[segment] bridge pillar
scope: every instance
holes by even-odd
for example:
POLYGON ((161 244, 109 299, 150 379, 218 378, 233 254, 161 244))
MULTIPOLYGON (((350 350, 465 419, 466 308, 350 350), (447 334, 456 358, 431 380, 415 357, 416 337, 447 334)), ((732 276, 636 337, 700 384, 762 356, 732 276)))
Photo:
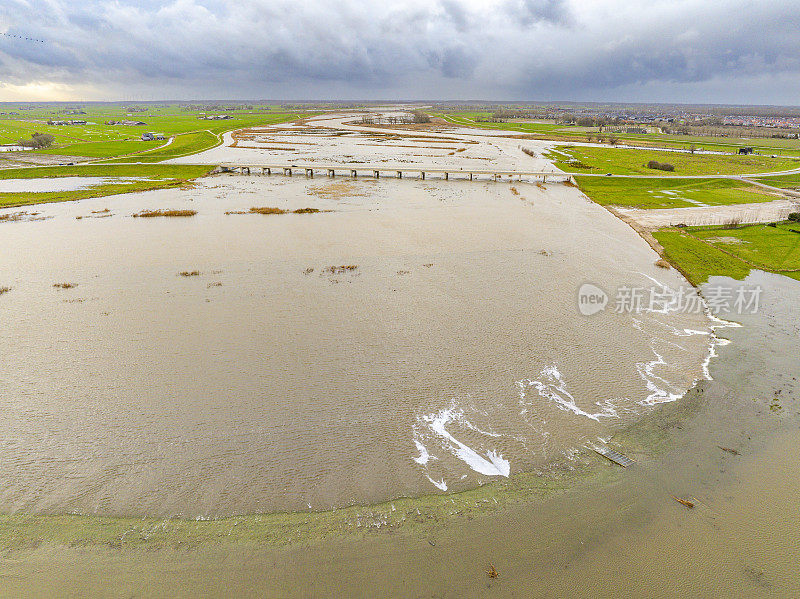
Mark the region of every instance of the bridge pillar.
POLYGON ((495 173, 494 176, 494 181, 497 182, 500 176, 499 174, 495 173))
POLYGON ((472 181, 473 181, 473 173, 469 173, 469 180, 472 181))
POLYGON ((306 178, 307 177, 313 178, 314 174, 313 172, 313 168, 306 168, 305 171, 306 178))
POLYGON ((449 173, 447 172, 444 173, 444 178, 445 180, 449 180, 449 173))
POLYGON ((376 179, 380 178, 380 171, 378 170, 374 170, 373 172, 374 176, 376 179))
POLYGON ((241 169, 242 174, 245 174, 245 171, 247 175, 250 175, 250 168, 248 167, 242 167, 242 171, 241 169))
POLYGON ((332 178, 335 177, 335 170, 333 169, 327 169, 327 175, 332 178))
POLYGON ((292 176, 292 169, 289 167, 284 167, 283 172, 284 170, 284 175, 292 176))
POLYGON ((357 178, 357 171, 355 169, 351 169, 351 177, 353 178, 357 178))
POLYGON ((402 171, 397 171, 397 178, 402 179, 402 171))
POLYGON ((425 173, 426 172, 422 171, 421 170, 420 175, 421 180, 425 180, 425 173))
POLYGON ((547 175, 543 175, 543 183, 546 183, 547 181, 547 175))

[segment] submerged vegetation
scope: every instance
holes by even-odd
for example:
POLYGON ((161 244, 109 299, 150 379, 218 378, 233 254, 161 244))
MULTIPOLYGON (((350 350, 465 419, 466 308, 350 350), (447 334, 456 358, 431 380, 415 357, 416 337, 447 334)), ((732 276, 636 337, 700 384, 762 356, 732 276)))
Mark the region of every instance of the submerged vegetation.
POLYGON ((185 186, 191 179, 204 176, 212 170, 212 166, 180 165, 113 165, 89 164, 87 165, 34 167, 0 169, 0 179, 29 179, 75 177, 97 177, 105 179, 102 183, 81 189, 52 192, 0 192, 0 207, 6 206, 10 207, 36 204, 40 203, 70 201, 126 193, 145 191, 185 186))
POLYGON ((358 269, 358 265, 344 265, 340 266, 330 266, 326 268, 322 271, 323 273, 334 274, 341 274, 354 271, 358 269))
POLYGON ((54 289, 55 288, 64 289, 71 289, 75 287, 77 287, 78 283, 63 282, 61 283, 57 283, 53 284, 54 289))
POLYGON ((194 270, 192 271, 181 271, 178 275, 184 277, 190 277, 197 276, 201 275, 199 270, 194 270))
POLYGON ((229 211, 225 212, 226 215, 247 214, 277 215, 282 214, 308 214, 324 212, 323 210, 312 208, 303 208, 292 210, 287 210, 276 207, 252 207, 247 211, 229 211))
POLYGON ((11 287, 0 286, 0 295, 2 295, 11 291, 11 287))
POLYGON ((138 213, 132 215, 134 218, 139 217, 145 218, 154 217, 190 217, 196 215, 198 211, 183 209, 159 209, 155 210, 144 210, 138 213))

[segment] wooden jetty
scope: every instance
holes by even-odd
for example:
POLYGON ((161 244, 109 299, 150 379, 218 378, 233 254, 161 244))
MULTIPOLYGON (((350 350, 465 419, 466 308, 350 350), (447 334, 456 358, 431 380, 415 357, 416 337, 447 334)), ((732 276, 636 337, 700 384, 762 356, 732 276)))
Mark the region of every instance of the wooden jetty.
POLYGON ((596 452, 596 453, 621 466, 626 468, 634 464, 634 460, 605 446, 593 445, 589 446, 589 448, 596 452))

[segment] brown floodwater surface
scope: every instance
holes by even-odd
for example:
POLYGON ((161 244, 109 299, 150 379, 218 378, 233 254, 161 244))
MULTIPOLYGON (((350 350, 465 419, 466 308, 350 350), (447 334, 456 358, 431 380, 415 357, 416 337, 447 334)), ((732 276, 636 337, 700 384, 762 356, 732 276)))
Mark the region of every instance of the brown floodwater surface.
POLYGON ((291 509, 321 509, 443 490, 453 491, 571 459, 573 453, 637 419, 655 403, 676 399, 702 375, 712 336, 703 314, 579 314, 576 303, 579 286, 589 281, 612 294, 621 285, 682 284, 679 275, 653 266, 657 257, 631 229, 569 187, 516 184, 518 196, 505 184, 470 182, 364 181, 326 194, 318 188, 335 183, 281 178, 221 176, 202 180, 197 189, 160 191, 37 207, 48 220, 0 223, 0 285, 13 288, 0 298, 0 451, 0 510, 203 517, 291 509), (198 215, 186 218, 130 218, 144 209, 192 209, 198 215), (253 207, 325 210, 315 214, 224 214, 253 207), (108 208, 111 217, 75 219, 108 208), (69 290, 52 287, 62 281, 78 284, 69 290))

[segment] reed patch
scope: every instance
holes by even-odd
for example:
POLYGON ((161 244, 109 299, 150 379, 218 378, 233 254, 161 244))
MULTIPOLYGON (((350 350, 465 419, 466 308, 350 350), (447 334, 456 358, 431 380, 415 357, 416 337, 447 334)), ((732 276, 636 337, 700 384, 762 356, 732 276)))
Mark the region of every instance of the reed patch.
POLYGON ((326 211, 315 208, 306 207, 293 210, 287 210, 276 207, 252 207, 247 211, 226 211, 225 214, 229 215, 257 214, 268 215, 297 214, 311 214, 325 212, 326 211))
POLYGON ((155 210, 144 210, 138 213, 131 215, 135 218, 140 217, 144 218, 159 217, 188 217, 195 216, 198 212, 194 210, 160 209, 155 210))

